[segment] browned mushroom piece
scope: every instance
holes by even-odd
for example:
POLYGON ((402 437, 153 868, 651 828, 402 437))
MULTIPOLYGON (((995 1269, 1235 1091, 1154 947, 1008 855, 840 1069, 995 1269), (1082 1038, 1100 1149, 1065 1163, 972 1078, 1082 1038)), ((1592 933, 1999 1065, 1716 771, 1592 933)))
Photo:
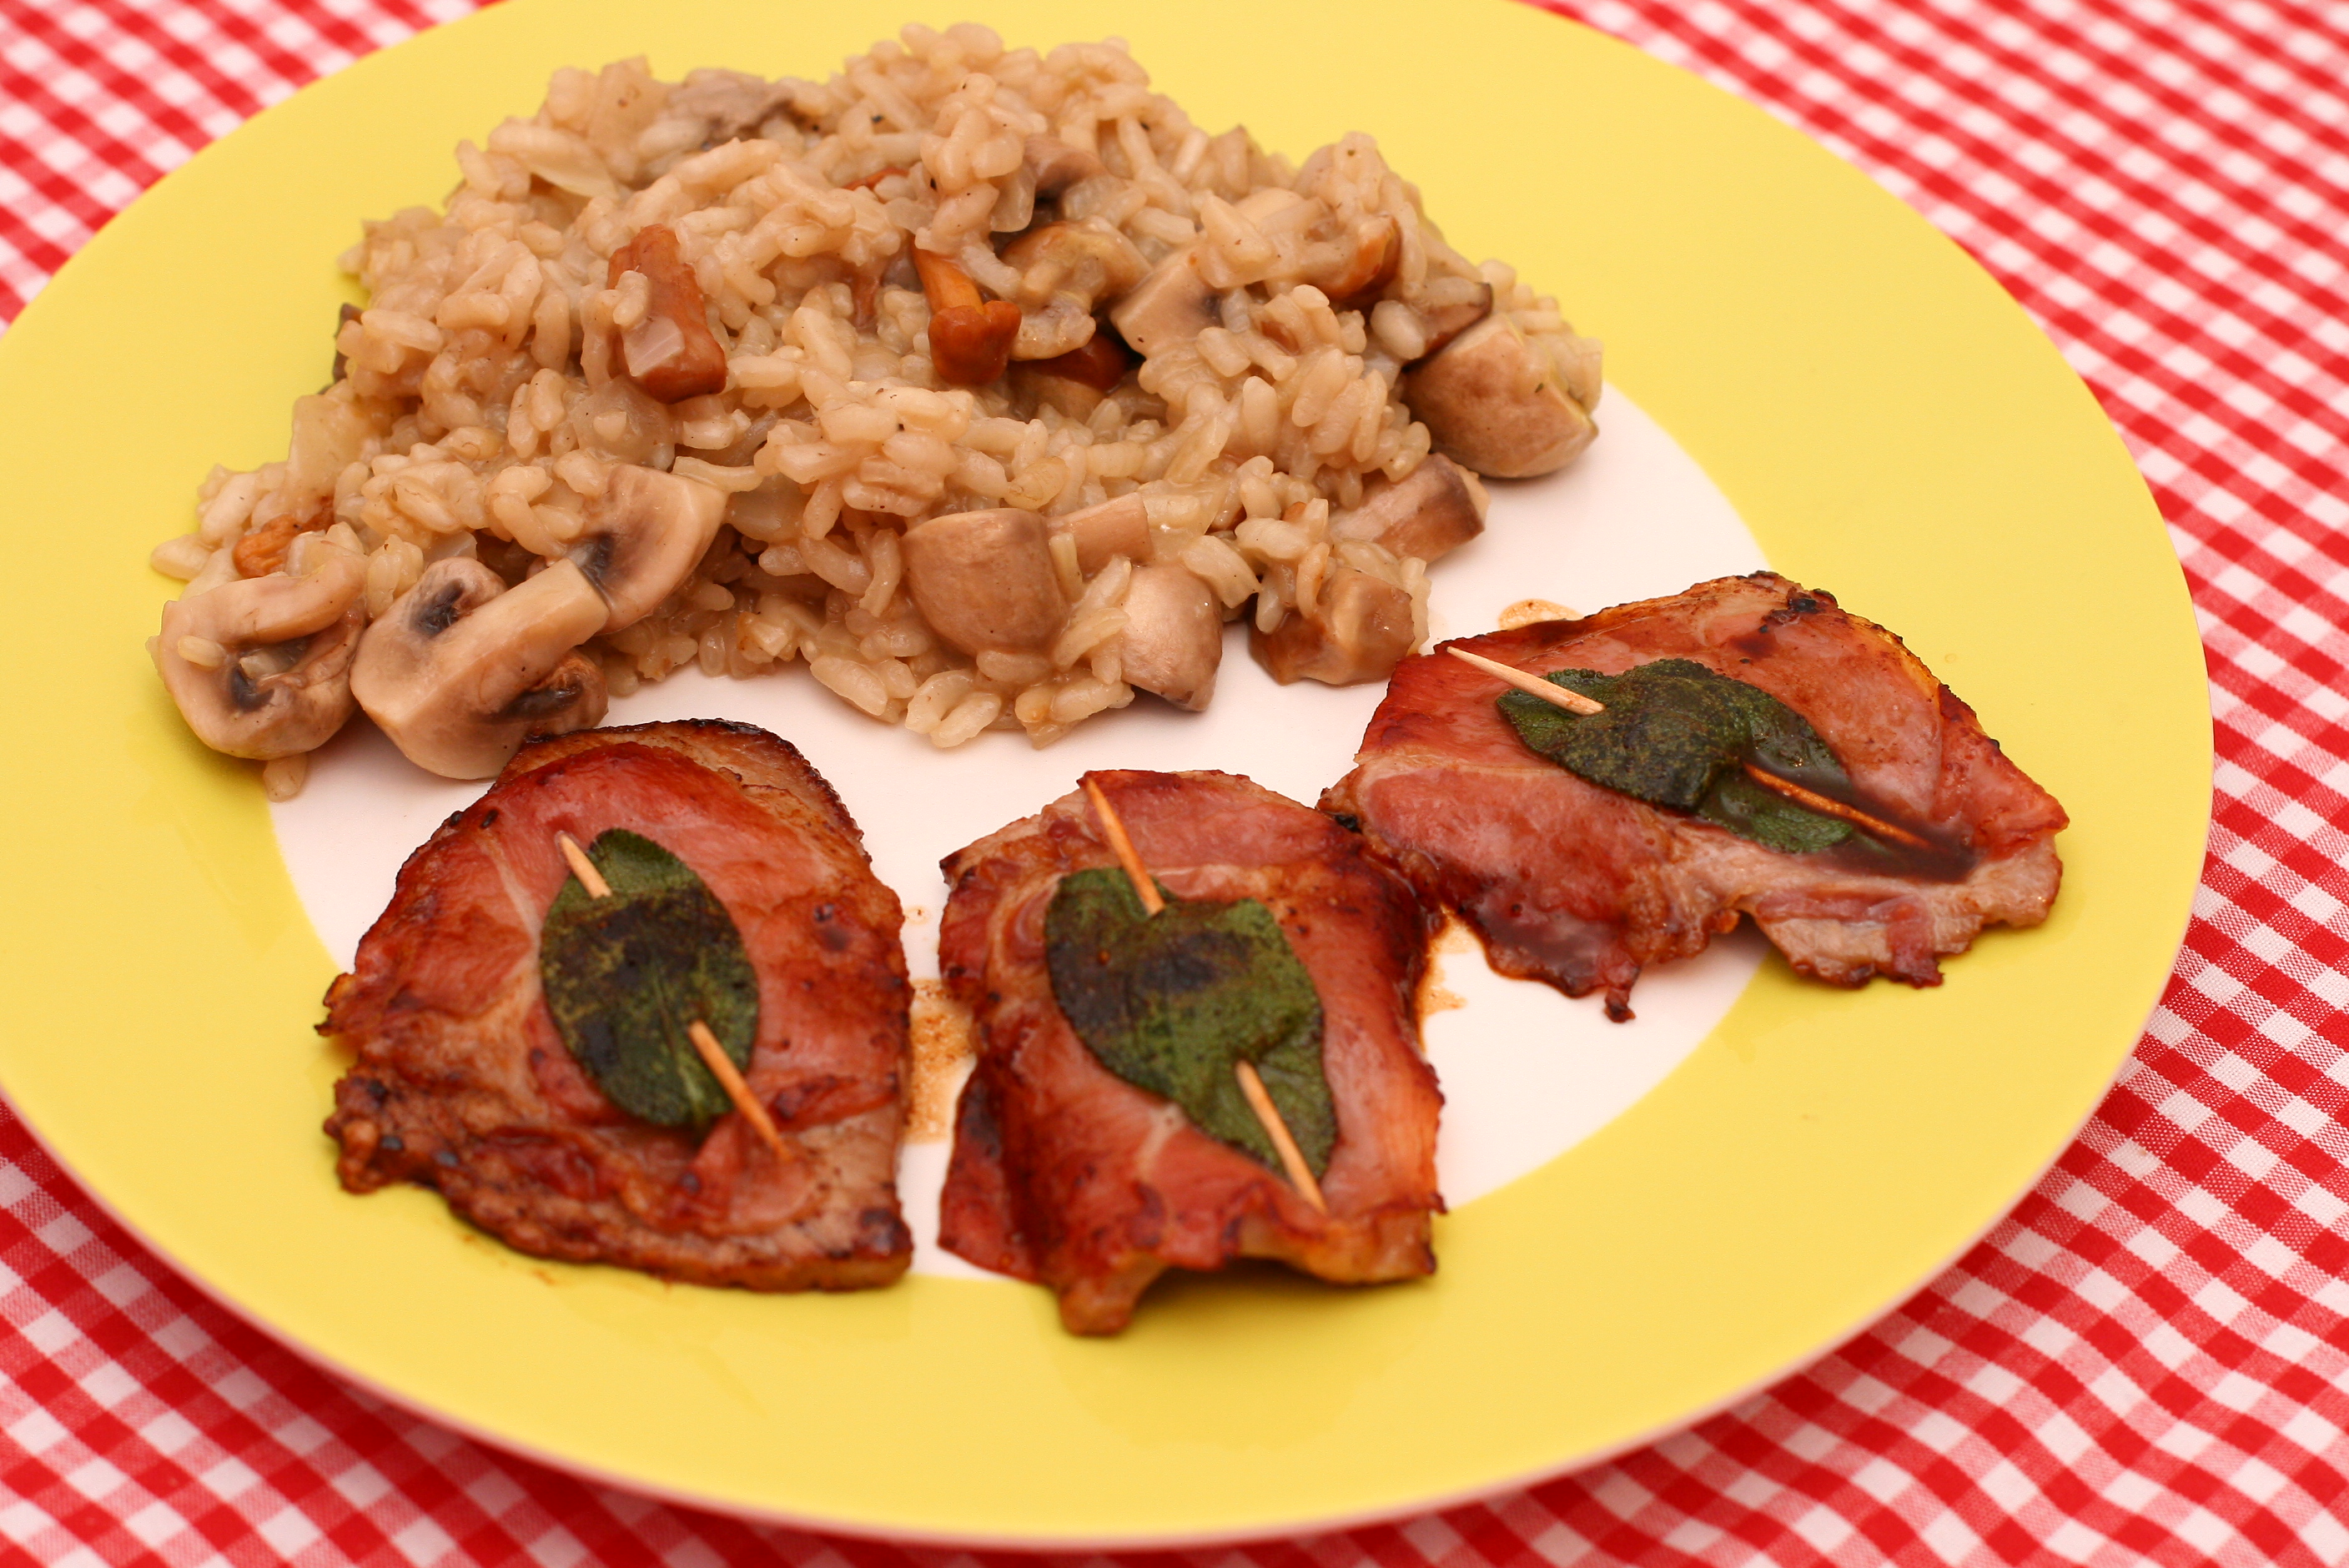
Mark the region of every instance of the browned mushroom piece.
POLYGON ((1146 505, 1143 496, 1136 491, 1068 513, 1060 523, 1074 539, 1079 571, 1089 579, 1112 560, 1121 555, 1138 563, 1150 560, 1151 543, 1146 505))
POLYGON ((1337 565, 1324 578, 1318 595, 1319 614, 1311 619, 1292 611, 1270 634, 1250 629, 1251 653, 1280 685, 1309 678, 1338 686, 1386 678, 1414 642, 1413 607, 1409 594, 1402 588, 1351 566, 1337 565))
POLYGON ((1098 329, 1080 348, 1050 358, 1014 363, 1011 371, 1018 395, 1077 420, 1088 419, 1103 397, 1120 384, 1135 361, 1113 331, 1098 329))
POLYGON ((1024 147, 1024 161, 1032 173, 1036 197, 1046 199, 1057 198, 1076 183, 1106 173, 1106 168, 1098 157, 1046 134, 1028 136, 1024 147))
POLYGON ((1170 254, 1121 298, 1109 312, 1112 323, 1129 347, 1145 357, 1176 343, 1189 341, 1218 319, 1217 299, 1200 271, 1197 246, 1187 246, 1170 254))
POLYGON ((917 609, 938 636, 967 654, 1036 649, 1044 645, 1061 630, 1067 609, 1051 556, 1048 526, 1039 514, 1019 509, 1002 508, 938 516, 907 529, 902 538, 905 579, 917 609))
POLYGON ((1018 306, 1007 301, 987 301, 964 269, 950 258, 916 248, 912 254, 932 315, 928 335, 937 378, 949 385, 976 386, 992 382, 1002 376, 1023 318, 1018 306))
POLYGON ((1314 270, 1309 277, 1337 308, 1364 309, 1376 300, 1398 274, 1402 254, 1401 231, 1393 219, 1380 213, 1361 221, 1352 232, 1335 244, 1336 264, 1314 270))
POLYGON ((644 275, 649 287, 647 313, 622 333, 621 346, 627 374, 652 397, 668 404, 724 390, 728 373, 726 353, 708 326, 706 303, 692 269, 684 262, 675 232, 664 224, 653 224, 611 256, 606 286, 616 288, 629 271, 644 275))
POLYGON ((1398 557, 1414 556, 1429 563, 1482 532, 1490 496, 1475 474, 1440 454, 1432 454, 1401 481, 1376 481, 1367 489, 1360 506, 1331 517, 1328 532, 1333 541, 1375 542, 1398 557))
POLYGON ((282 512, 238 540, 231 556, 241 576, 247 578, 262 577, 283 568, 292 545, 300 535, 326 529, 335 521, 330 499, 324 498, 305 511, 282 512))
POLYGON ((1066 355, 1084 347, 1095 335, 1094 308, 1098 301, 1124 294, 1150 272, 1146 259, 1121 232, 1102 219, 1092 218, 1079 222, 1044 224, 1022 235, 1004 251, 1003 259, 1023 273, 1019 296, 1024 320, 1010 353, 1018 360, 1044 360, 1066 355))
POLYGON ((1224 622, 1219 603, 1206 583, 1183 566, 1170 562, 1141 566, 1134 573, 1123 605, 1129 621, 1122 637, 1121 672, 1127 684, 1154 694, 1177 706, 1195 712, 1206 708, 1212 696, 1223 646, 1224 622))
POLYGON ((1581 451, 1597 433, 1588 413, 1568 394, 1556 367, 1506 314, 1495 314, 1406 373, 1401 388, 1413 414, 1427 426, 1436 449, 1484 475, 1500 478, 1532 478, 1557 470, 1581 451))

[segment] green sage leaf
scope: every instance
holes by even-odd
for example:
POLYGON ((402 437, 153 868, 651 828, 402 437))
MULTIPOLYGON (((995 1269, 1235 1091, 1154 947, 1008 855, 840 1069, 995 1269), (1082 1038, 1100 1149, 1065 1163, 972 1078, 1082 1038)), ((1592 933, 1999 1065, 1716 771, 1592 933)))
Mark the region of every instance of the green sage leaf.
POLYGON ((1321 1060, 1323 1015, 1314 983, 1268 909, 1260 901, 1168 901, 1157 915, 1147 914, 1123 872, 1107 868, 1072 873, 1062 880, 1048 908, 1045 925, 1047 965, 1056 999, 1081 1039, 1106 1068, 1125 1081, 1176 1102, 1199 1129, 1278 1171, 1278 1155, 1239 1088, 1234 1068, 1242 1059, 1253 1063, 1310 1170, 1322 1175, 1336 1140, 1336 1118, 1321 1060))
POLYGON ((1838 819, 1807 810, 1753 782, 1742 770, 1747 761, 1821 794, 1848 796, 1849 779, 1830 748, 1803 717, 1762 690, 1682 658, 1644 664, 1616 676, 1582 669, 1553 672, 1543 678, 1606 704, 1602 714, 1578 716, 1522 692, 1509 692, 1497 699, 1501 713, 1529 748, 1583 779, 1642 800, 1690 811, 1766 847, 1796 854, 1831 848, 1854 837, 1852 827, 1838 819))
POLYGON ((568 878, 548 911, 539 945, 543 988, 559 1032, 574 1057, 618 1109, 655 1125, 699 1129, 731 1108, 730 1099, 703 1062, 686 1031, 696 1019, 706 1024, 737 1068, 748 1068, 759 1022, 758 982, 739 931, 722 903, 683 861, 647 838, 617 828, 601 834, 586 852, 613 891, 605 898, 593 898, 576 877, 568 878))

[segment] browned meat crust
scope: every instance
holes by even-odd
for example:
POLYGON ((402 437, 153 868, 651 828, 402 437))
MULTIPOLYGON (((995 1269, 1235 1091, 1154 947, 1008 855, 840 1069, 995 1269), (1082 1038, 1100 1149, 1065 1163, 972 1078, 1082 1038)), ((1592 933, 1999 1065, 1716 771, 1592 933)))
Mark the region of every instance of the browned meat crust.
POLYGON ((450 819, 402 869, 391 904, 361 943, 354 972, 334 982, 322 1030, 356 1051, 325 1129, 342 1144, 338 1175, 357 1193, 404 1180, 438 1189, 459 1214, 523 1252, 570 1261, 613 1263, 678 1279, 766 1290, 843 1289, 888 1284, 905 1271, 912 1251, 894 1186, 908 1006, 896 896, 873 876, 854 825, 825 783, 789 744, 747 725, 688 722, 577 733, 525 747, 479 803, 450 819), (585 844, 613 826, 647 833, 694 867, 735 919, 760 979, 761 1023, 747 1080, 782 1131, 792 1158, 782 1162, 730 1112, 700 1138, 636 1121, 612 1107, 570 1057, 543 1001, 537 969, 540 923, 567 873, 555 838, 563 830, 585 844))
POLYGON ((1322 1184, 1330 1212, 1319 1214, 1278 1174, 1195 1129, 1178 1108, 1110 1074, 1073 1033, 1053 997, 1043 957, 1043 913, 1063 874, 1113 862, 1081 794, 1072 794, 946 860, 951 891, 939 943, 944 976, 978 1022, 978 1060, 962 1098, 942 1211, 943 1244, 979 1265, 1051 1286, 1071 1332, 1112 1333, 1125 1326, 1142 1292, 1167 1267, 1212 1271, 1238 1257, 1274 1258, 1328 1280, 1367 1284, 1432 1273, 1431 1216, 1442 1211, 1433 1164, 1441 1094, 1417 1047, 1414 999, 1429 928, 1412 891, 1328 819, 1238 778, 1216 773, 1095 773, 1154 874, 1183 898, 1259 898, 1277 916, 1314 980, 1325 1012, 1324 1063, 1336 1107, 1340 1135, 1322 1184))
POLYGON ((1851 986, 1880 973, 1920 985, 1939 983, 1938 956, 1962 952, 1986 923, 2035 924, 2044 919, 2061 879, 2053 837, 2067 821, 2061 806, 2002 754, 1968 708, 1890 634, 1780 576, 1763 573, 1702 583, 1679 595, 1449 643, 1537 674, 1569 667, 1616 673, 1659 658, 1688 658, 1767 691, 1804 715, 1839 755, 1861 799, 1949 848, 1943 863, 1890 876, 1836 851, 1795 857, 1769 850, 1688 815, 1653 807, 1589 783, 1531 752, 1494 707, 1503 683, 1441 653, 1403 661, 1368 729, 1354 770, 1323 795, 1322 809, 1346 816, 1432 900, 1458 910, 1479 934, 1496 970, 1547 982, 1575 996, 1603 989, 1612 1016, 1629 1017, 1628 993, 1643 965, 1694 954, 1748 914, 1799 972, 1851 986))

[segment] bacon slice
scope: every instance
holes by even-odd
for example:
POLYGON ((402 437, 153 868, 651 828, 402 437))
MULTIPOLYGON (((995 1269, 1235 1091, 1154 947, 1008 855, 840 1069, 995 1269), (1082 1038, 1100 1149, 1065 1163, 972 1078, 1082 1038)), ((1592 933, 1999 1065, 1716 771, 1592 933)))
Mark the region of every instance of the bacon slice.
POLYGON ((1081 794, 1072 793, 943 861, 952 891, 939 939, 943 975, 978 1023, 978 1063, 963 1092, 942 1209, 942 1243, 978 1265, 1050 1286, 1072 1333, 1112 1334, 1124 1326, 1143 1290, 1168 1267, 1212 1271, 1237 1258, 1274 1258, 1330 1281, 1367 1284, 1432 1273, 1431 1216, 1443 1211, 1433 1164, 1441 1094, 1417 1045, 1414 1002, 1429 928, 1412 891, 1329 819, 1233 775, 1118 771, 1094 774, 1154 877, 1185 899, 1259 898, 1276 915, 1313 979, 1325 1013, 1324 1067, 1337 1110, 1339 1138, 1321 1183, 1330 1212, 1319 1214, 1276 1171, 1197 1130, 1176 1106, 1110 1074, 1074 1034, 1052 996, 1042 941, 1045 909, 1063 874, 1115 862, 1081 794))
POLYGON ((1323 795, 1322 809, 1348 819, 1431 900, 1457 910, 1478 933, 1497 971, 1545 981, 1575 996, 1603 989, 1611 1016, 1629 1018, 1629 992, 1644 965, 1693 954, 1748 914, 1798 971, 1848 986, 1881 973, 1920 986, 1939 983, 1938 957, 1964 951, 1985 924, 2034 925, 2044 918, 2061 879, 2053 837, 2068 820, 2059 804, 2002 754, 1968 708, 1890 634, 1780 576, 1763 573, 1702 583, 1679 595, 1619 606, 1583 619, 1542 623, 1450 644, 1536 674, 1577 667, 1611 674, 1661 658, 1687 658, 1769 692, 1806 717, 1839 756, 1864 807, 1931 839, 1941 851, 1888 872, 1843 849, 1797 856, 1774 851, 1684 813, 1651 806, 1588 782, 1528 749, 1494 706, 1503 683, 1459 660, 1436 655, 1403 660, 1365 735, 1355 769, 1323 795))
POLYGON ((392 902, 328 993, 325 1032, 356 1051, 326 1130, 342 1144, 338 1176, 356 1193, 405 1180, 438 1189, 459 1214, 525 1253, 578 1262, 607 1262, 692 1282, 771 1290, 856 1288, 894 1281, 912 1257, 894 1185, 908 1006, 897 898, 872 874, 856 827, 826 784, 790 745, 749 726, 692 722, 581 732, 524 747, 481 800, 449 820, 402 869, 392 902), (782 1161, 732 1112, 699 1136, 639 1122, 614 1108, 573 1060, 543 1002, 537 968, 540 924, 568 872, 555 836, 566 831, 584 845, 614 826, 646 833, 689 864, 730 911, 760 979, 760 1026, 746 1079, 781 1131, 792 1158, 782 1161))

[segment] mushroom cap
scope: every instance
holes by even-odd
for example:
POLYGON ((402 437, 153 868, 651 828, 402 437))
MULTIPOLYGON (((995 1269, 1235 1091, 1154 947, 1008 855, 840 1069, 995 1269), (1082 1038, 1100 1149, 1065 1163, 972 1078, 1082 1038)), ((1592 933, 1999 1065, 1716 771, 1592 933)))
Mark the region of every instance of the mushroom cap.
POLYGON ((1039 514, 1012 507, 936 516, 905 531, 902 542, 905 582, 920 613, 941 638, 968 655, 988 650, 1015 651, 1042 647, 1060 631, 1068 609, 1050 554, 1048 526, 1039 514))
POLYGON ((1411 596, 1402 588, 1351 566, 1333 566, 1318 594, 1319 615, 1309 618, 1292 611, 1270 634, 1251 628, 1251 653, 1276 680, 1284 686, 1304 677, 1339 686, 1387 677, 1414 642, 1411 596))
POLYGON ((229 755, 261 760, 308 752, 336 732, 355 707, 348 674, 365 621, 363 599, 367 569, 357 557, 343 550, 319 551, 315 570, 299 577, 282 573, 228 582, 165 604, 153 656, 167 690, 192 731, 210 748, 229 755), (226 655, 216 668, 192 663, 181 653, 181 640, 193 637, 217 644, 226 655))
POLYGON ((715 539, 728 497, 714 487, 645 467, 630 465, 611 469, 604 494, 590 504, 582 533, 564 553, 602 596, 609 610, 600 631, 614 632, 637 622, 659 605, 692 571, 715 539))
POLYGON ((1047 223, 1030 230, 1005 249, 1002 259, 1024 273, 1019 298, 1024 319, 1011 352, 1015 360, 1050 359, 1081 348, 1095 335, 1093 310, 1098 301, 1124 294, 1149 273, 1149 263, 1119 229, 1094 216, 1081 221, 1047 223))
POLYGON ((1332 541, 1361 541, 1378 543, 1398 557, 1414 556, 1430 562, 1480 534, 1490 499, 1476 474, 1440 454, 1431 454, 1400 481, 1377 480, 1366 489, 1361 504, 1331 518, 1328 532, 1332 541))
POLYGON ((1119 555, 1139 563, 1150 560, 1152 550, 1147 508, 1143 496, 1138 490, 1078 510, 1057 521, 1073 538, 1079 572, 1088 579, 1119 555))
POLYGON ((1121 298, 1110 310, 1111 321, 1129 346, 1145 357, 1177 343, 1189 341, 1219 319, 1216 297, 1199 268, 1199 247, 1191 244, 1170 254, 1121 298))
POLYGON ((1041 198, 1056 198, 1075 183, 1107 172, 1100 158, 1045 133, 1030 134, 1023 144, 1024 162, 1032 171, 1035 193, 1041 198))
POLYGON ((1405 374, 1402 395, 1414 415, 1427 426, 1436 449, 1482 475, 1503 478, 1533 477, 1552 472, 1578 454, 1597 432, 1588 413, 1566 392, 1556 367, 1507 315, 1496 311, 1405 374))
POLYGON ((527 737, 591 727, 603 717, 606 696, 599 667, 573 651, 605 624, 605 602, 575 564, 560 561, 510 590, 491 568, 470 558, 453 557, 436 562, 366 632, 351 671, 351 687, 359 704, 412 762, 447 778, 468 779, 494 775, 527 737))
POLYGON ((1205 582, 1180 564, 1169 562, 1137 567, 1123 603, 1128 624, 1122 635, 1121 667, 1125 682, 1194 712, 1206 707, 1212 696, 1224 644, 1224 623, 1219 602, 1205 582))

